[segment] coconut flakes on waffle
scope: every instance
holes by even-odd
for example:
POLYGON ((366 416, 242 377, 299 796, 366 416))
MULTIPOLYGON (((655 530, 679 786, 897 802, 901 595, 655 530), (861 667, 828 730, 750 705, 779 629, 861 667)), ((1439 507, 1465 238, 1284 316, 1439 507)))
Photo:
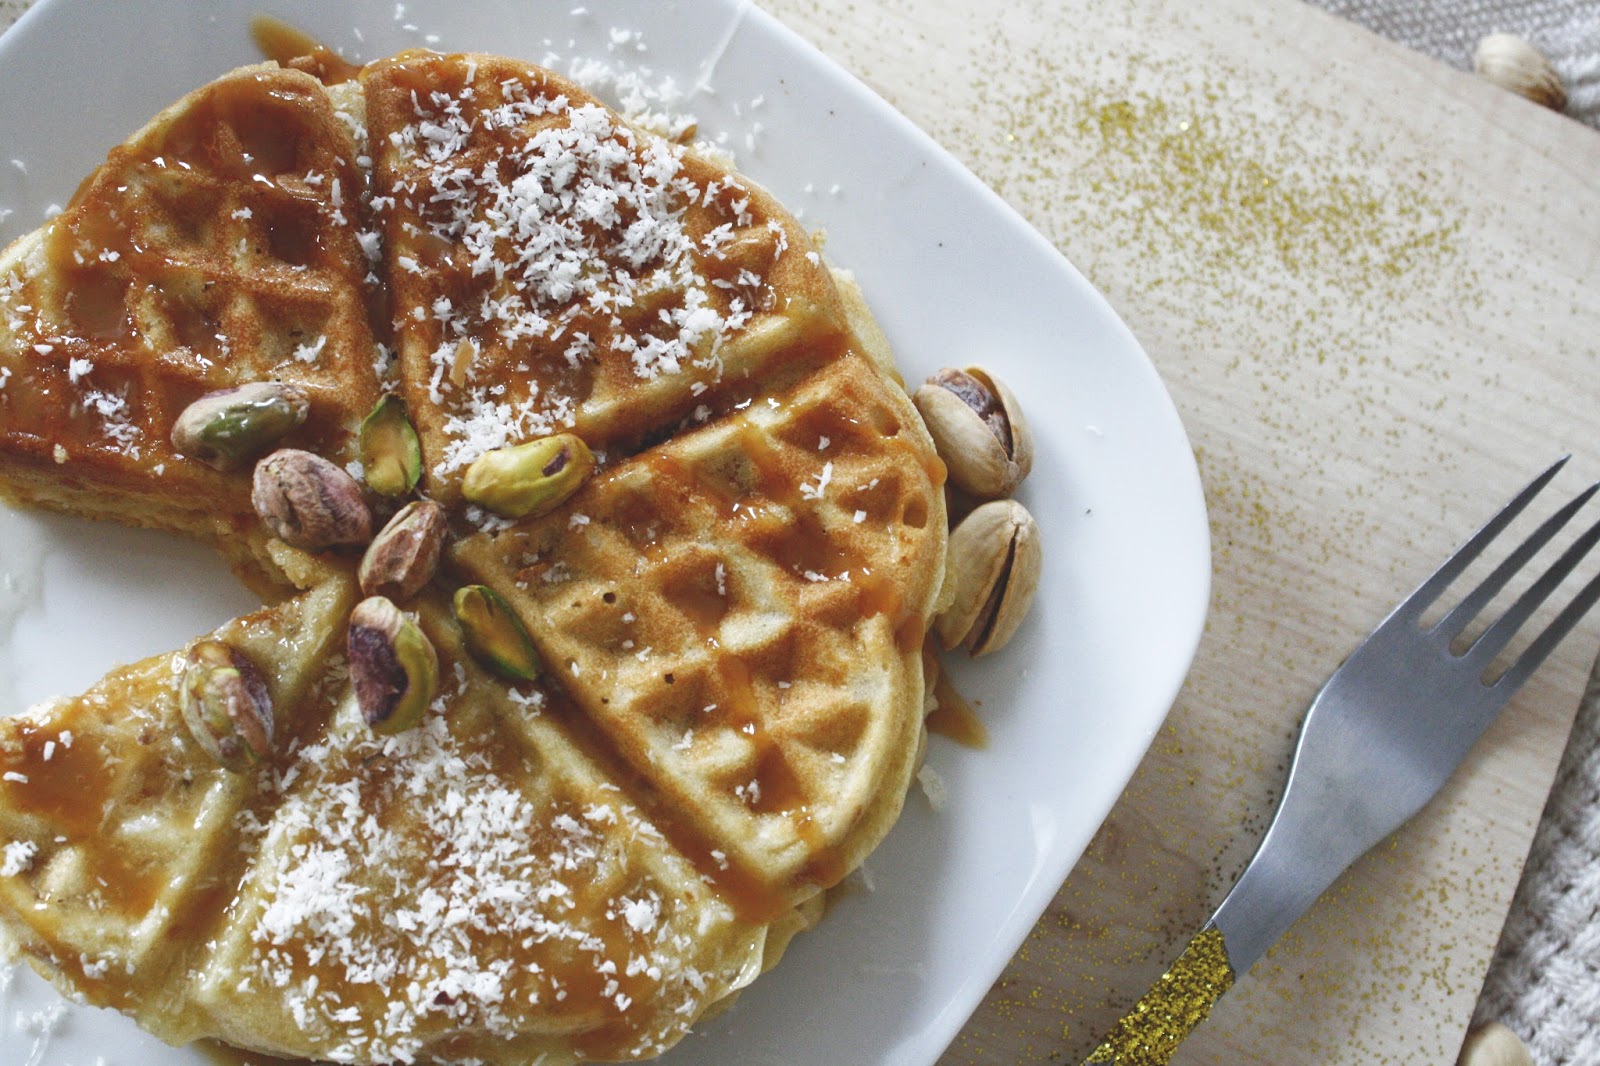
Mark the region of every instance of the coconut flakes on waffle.
MULTIPOLYGON (((462 107, 475 96, 469 62, 467 85, 456 94, 439 91, 412 95, 415 120, 390 137, 405 161, 425 176, 403 191, 434 237, 460 250, 473 278, 486 280, 491 287, 474 306, 457 306, 444 297, 408 310, 412 321, 437 320, 439 340, 431 355, 430 399, 447 410, 444 432, 452 441, 434 463, 439 477, 465 467, 488 450, 572 426, 577 398, 528 382, 528 396, 506 399, 503 385, 475 382, 475 358, 486 342, 512 350, 528 339, 544 339, 572 369, 601 358, 623 359, 642 382, 689 367, 715 369, 719 341, 751 320, 753 310, 736 296, 721 313, 697 267, 697 256, 716 256, 732 232, 723 226, 696 241, 685 222, 685 206, 733 187, 732 180, 700 189, 683 174, 682 147, 619 123, 597 103, 573 106, 565 95, 530 97, 526 86, 513 79, 501 83, 503 102, 469 117, 462 107), (532 120, 554 115, 566 121, 543 126, 475 168, 460 165, 478 123, 486 130, 515 130, 532 120), (648 332, 627 328, 621 313, 665 293, 671 297, 656 313, 661 326, 648 332), (602 340, 577 325, 586 315, 609 326, 602 340)), ((762 280, 751 273, 740 284, 755 286, 762 280)))
MULTIPOLYGON (((584 961, 612 1015, 626 1017, 642 976, 659 1000, 648 1008, 685 1028, 712 976, 685 962, 695 933, 669 917, 670 902, 645 882, 607 896, 600 914, 583 914, 585 886, 615 876, 617 833, 660 842, 660 833, 610 788, 607 801, 529 798, 515 767, 499 766, 482 740, 459 736, 450 724, 448 702, 468 692, 459 669, 453 694, 438 698, 423 726, 392 737, 331 736, 301 749, 286 774, 263 773, 260 784, 283 797, 268 825, 243 825, 262 855, 284 855, 249 934, 256 958, 242 985, 279 988, 298 1027, 341 1042, 327 1056, 334 1062, 360 1057, 412 1062, 427 1051, 439 1028, 482 1031, 510 1040, 522 1035, 528 1013, 553 1008, 568 998, 562 978, 541 968, 538 944, 555 943, 584 961), (375 1015, 350 1003, 365 990, 379 993, 388 1010, 375 1015)), ((639 1032, 637 1052, 659 1049, 665 1033, 639 1032)))

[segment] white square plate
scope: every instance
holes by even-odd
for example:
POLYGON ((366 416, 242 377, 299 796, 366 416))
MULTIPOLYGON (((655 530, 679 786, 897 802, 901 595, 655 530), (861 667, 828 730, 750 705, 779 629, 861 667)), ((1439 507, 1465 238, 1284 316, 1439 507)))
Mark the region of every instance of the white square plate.
MULTIPOLYGON (((731 0, 674 3, 393 0, 225 2, 45 0, 0 41, 0 230, 2 240, 33 229, 115 145, 167 103, 231 68, 258 60, 246 28, 258 10, 278 15, 359 61, 418 46, 505 53, 570 71, 575 59, 602 59, 614 70, 647 68, 645 84, 672 79, 705 135, 722 135, 744 170, 827 235, 830 257, 855 271, 914 384, 941 366, 979 361, 995 369, 1021 397, 1036 435, 1036 469, 1019 496, 1038 518, 1047 552, 1043 581, 1031 617, 1009 648, 978 663, 950 661, 957 688, 979 704, 992 739, 988 750, 968 750, 934 737, 927 757, 949 790, 942 812, 914 791, 902 821, 818 929, 798 939, 779 968, 666 1058, 672 1064, 930 1064, 944 1049, 1036 921, 1121 791, 1163 720, 1197 647, 1209 595, 1209 537, 1196 466, 1175 409, 1138 344, 1092 287, 1039 235, 908 121, 758 8, 731 0)), ((164 536, 0 509, 0 713, 88 686, 114 663, 168 650, 255 604, 208 552, 164 536)), ((47 1027, 56 995, 21 967, 0 999, 1 1058, 43 1066, 166 1066, 214 1061, 196 1049, 174 1053, 117 1015, 75 1007, 47 1027)))

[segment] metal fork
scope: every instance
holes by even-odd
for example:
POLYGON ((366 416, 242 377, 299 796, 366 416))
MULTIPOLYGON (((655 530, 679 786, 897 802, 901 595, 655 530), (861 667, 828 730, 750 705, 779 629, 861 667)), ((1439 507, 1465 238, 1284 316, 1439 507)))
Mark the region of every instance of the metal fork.
POLYGON ((1507 701, 1600 598, 1600 575, 1589 581, 1503 672, 1491 677, 1494 664, 1520 629, 1600 540, 1600 521, 1588 528, 1494 621, 1464 648, 1458 648, 1469 625, 1600 488, 1593 484, 1542 523, 1471 592, 1433 624, 1424 626, 1424 613, 1555 476, 1569 458, 1563 457, 1533 480, 1390 613, 1324 684, 1306 714, 1282 800, 1260 848, 1214 914, 1173 965, 1085 1061, 1123 1066, 1158 1066, 1169 1062, 1176 1048, 1231 986, 1352 863, 1415 814, 1440 788, 1507 701))

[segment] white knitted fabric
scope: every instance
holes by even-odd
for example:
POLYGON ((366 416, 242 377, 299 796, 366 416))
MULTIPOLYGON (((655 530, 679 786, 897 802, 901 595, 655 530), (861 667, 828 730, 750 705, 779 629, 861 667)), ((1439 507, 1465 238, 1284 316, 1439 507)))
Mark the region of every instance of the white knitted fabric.
POLYGON ((1598 671, 1591 681, 1542 820, 1475 1014, 1475 1022, 1499 1020, 1523 1037, 1540 1066, 1593 1066, 1600 1063, 1600 675, 1598 671))
MULTIPOLYGON (((1539 1066, 1600 1066, 1600 677, 1592 680, 1547 806, 1478 1006, 1475 1021, 1501 1020, 1526 1040, 1539 1066)), ((1565 80, 1569 96, 1568 115, 1600 128, 1600 4, 1593 0, 1312 0, 1321 7, 1412 48, 1467 70, 1477 41, 1494 31, 1518 33, 1548 55, 1565 80)), ((30 7, 31 0, 0 0, 0 32, 30 7)))

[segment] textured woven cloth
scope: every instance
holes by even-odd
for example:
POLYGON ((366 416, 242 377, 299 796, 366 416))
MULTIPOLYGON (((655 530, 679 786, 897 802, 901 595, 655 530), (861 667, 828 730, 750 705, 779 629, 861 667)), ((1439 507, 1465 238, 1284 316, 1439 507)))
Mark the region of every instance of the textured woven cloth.
MULTIPOLYGON (((1476 1021, 1501 1020, 1525 1040, 1540 1066, 1595 1066, 1600 1063, 1600 679, 1592 680, 1534 843, 1477 1010, 1476 1021)), ((1530 41, 1550 58, 1568 86, 1568 115, 1600 129, 1600 5, 1593 0, 1313 0, 1318 6, 1443 62, 1468 70, 1476 43, 1491 32, 1513 32, 1530 41)), ((32 0, 0 0, 0 33, 26 10, 32 0)))
POLYGON ((1592 1066, 1600 1062, 1600 676, 1593 676, 1544 814, 1476 1012, 1476 1022, 1500 1020, 1524 1039, 1540 1066, 1592 1066))
MULTIPOLYGON (((1524 38, 1546 55, 1564 79, 1569 97, 1567 114, 1600 129, 1600 5, 1591 0, 1312 0, 1318 6, 1416 50, 1463 69, 1470 69, 1476 43, 1489 34, 1508 31, 1524 38)), ((1586 1064, 1600 1063, 1600 1058, 1585 1060, 1586 1064)))

